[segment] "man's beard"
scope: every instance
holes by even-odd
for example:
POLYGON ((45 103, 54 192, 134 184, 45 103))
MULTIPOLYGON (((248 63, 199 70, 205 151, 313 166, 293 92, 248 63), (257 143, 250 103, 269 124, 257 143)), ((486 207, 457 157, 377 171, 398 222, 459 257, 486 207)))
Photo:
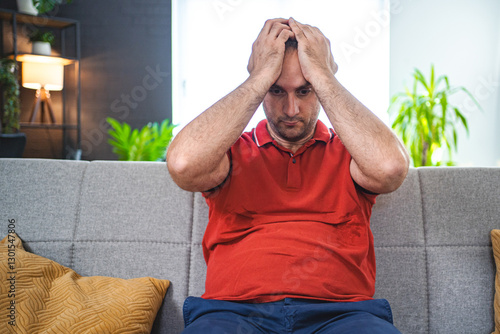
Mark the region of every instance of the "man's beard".
POLYGON ((300 141, 306 137, 310 132, 310 126, 301 118, 295 118, 291 119, 285 118, 280 118, 277 123, 270 120, 269 121, 271 127, 277 135, 278 134, 281 138, 291 142, 296 142, 300 141), (298 122, 293 128, 287 126, 284 122, 298 122))

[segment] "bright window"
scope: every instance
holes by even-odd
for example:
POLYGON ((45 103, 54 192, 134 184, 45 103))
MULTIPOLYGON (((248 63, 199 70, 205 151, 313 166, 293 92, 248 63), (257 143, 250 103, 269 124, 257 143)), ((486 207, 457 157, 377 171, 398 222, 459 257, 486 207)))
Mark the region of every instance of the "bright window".
MULTIPOLYGON (((252 46, 266 19, 278 17, 293 17, 300 22, 316 26, 329 38, 335 60, 339 66, 338 79, 348 90, 385 122, 388 122, 387 110, 389 98, 389 0, 359 0, 353 1, 325 0, 172 0, 173 98, 173 122, 180 125, 179 129, 243 82, 248 76, 246 69, 252 46)), ((246 129, 251 129, 265 116, 261 106, 246 129)), ((321 112, 320 119, 330 126, 325 114, 321 112)))

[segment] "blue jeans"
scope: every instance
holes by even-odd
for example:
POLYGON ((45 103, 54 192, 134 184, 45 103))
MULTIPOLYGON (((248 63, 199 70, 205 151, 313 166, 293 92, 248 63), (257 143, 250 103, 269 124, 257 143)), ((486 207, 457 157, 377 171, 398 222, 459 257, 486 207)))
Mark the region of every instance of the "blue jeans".
POLYGON ((302 299, 286 298, 280 301, 267 303, 246 303, 204 299, 197 297, 188 297, 184 304, 184 315, 185 329, 182 334, 221 334, 284 333, 310 334, 314 333, 371 334, 401 334, 392 324, 392 313, 389 303, 384 299, 341 303, 302 299))

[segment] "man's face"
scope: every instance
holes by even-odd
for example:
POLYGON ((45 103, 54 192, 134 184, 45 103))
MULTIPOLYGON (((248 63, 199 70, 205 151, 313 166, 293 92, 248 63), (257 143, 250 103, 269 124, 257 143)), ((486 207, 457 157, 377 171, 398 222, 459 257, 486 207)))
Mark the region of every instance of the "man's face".
POLYGON ((269 130, 274 140, 294 143, 309 139, 313 135, 318 117, 320 108, 320 104, 318 99, 310 84, 305 80, 300 67, 297 50, 286 50, 281 75, 266 95, 263 101, 263 106, 268 122, 269 130))

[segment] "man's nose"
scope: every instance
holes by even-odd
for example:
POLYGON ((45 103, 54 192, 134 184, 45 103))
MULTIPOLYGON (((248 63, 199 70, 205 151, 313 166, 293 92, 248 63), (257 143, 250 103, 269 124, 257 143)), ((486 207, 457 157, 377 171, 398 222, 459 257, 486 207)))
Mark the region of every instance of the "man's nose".
POLYGON ((284 107, 284 112, 288 117, 292 117, 296 116, 299 112, 299 102, 293 94, 292 94, 288 96, 287 101, 284 107))

